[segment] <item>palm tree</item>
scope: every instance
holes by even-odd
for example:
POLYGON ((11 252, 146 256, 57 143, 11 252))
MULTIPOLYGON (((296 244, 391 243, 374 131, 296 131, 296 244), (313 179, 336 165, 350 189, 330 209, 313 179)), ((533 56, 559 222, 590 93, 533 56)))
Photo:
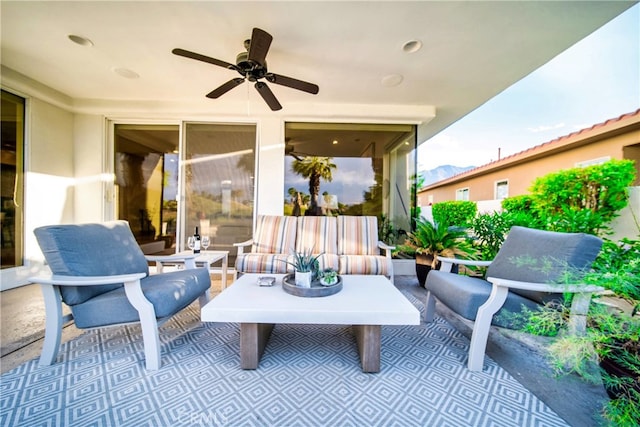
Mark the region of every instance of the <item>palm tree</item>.
POLYGON ((320 180, 323 179, 328 182, 332 182, 332 170, 337 168, 333 162, 331 157, 324 157, 308 156, 299 160, 297 159, 292 162, 292 169, 296 174, 309 179, 309 190, 311 197, 309 211, 311 215, 319 215, 318 201, 317 203, 320 187, 320 180))

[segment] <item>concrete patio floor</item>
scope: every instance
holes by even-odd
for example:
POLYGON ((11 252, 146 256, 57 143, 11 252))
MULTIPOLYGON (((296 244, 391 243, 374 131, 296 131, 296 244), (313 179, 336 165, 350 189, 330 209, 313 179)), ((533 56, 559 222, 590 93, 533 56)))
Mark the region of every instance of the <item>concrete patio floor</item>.
MULTIPOLYGON (((598 426, 597 411, 607 399, 606 393, 601 385, 589 385, 573 375, 555 379, 544 357, 545 339, 501 328, 492 327, 486 353, 490 357, 567 422, 571 426, 598 426)), ((39 357, 44 334, 44 304, 39 285, 29 285, 0 293, 0 344, 1 350, 0 369, 2 373, 8 372, 28 360, 39 357)), ((462 319, 439 303, 436 311, 464 335, 470 338, 472 329, 472 322, 462 319)), ((419 287, 415 276, 396 276, 395 281, 397 287, 411 292, 422 301, 426 298, 426 291, 419 287)), ((65 327, 62 340, 65 342, 85 332, 71 324, 65 327)), ((217 276, 212 278, 212 291, 220 292, 220 281, 217 276)))

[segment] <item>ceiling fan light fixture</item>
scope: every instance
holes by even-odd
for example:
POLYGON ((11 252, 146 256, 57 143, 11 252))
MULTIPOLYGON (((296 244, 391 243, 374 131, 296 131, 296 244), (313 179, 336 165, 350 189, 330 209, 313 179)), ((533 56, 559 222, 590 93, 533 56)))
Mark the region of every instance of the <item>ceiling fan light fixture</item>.
POLYGON ((406 53, 414 53, 418 51, 422 48, 423 43, 419 40, 412 40, 405 42, 402 48, 402 50, 406 53))
POLYGON ((384 76, 381 81, 382 86, 387 87, 394 87, 399 85, 403 80, 403 76, 399 74, 389 74, 391 75, 384 76))
POLYGON ((85 37, 77 35, 70 34, 69 36, 68 34, 68 39, 74 43, 85 47, 91 47, 95 44, 89 39, 85 37))
POLYGON ((129 79, 136 79, 140 77, 140 75, 134 71, 131 70, 126 68, 116 67, 112 69, 112 71, 122 77, 129 79))

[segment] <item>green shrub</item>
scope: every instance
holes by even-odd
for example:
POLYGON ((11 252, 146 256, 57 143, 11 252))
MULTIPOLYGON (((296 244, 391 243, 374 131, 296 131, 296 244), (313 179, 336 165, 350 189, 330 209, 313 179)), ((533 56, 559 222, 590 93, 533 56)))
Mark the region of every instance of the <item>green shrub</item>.
POLYGON ((503 210, 513 212, 525 212, 530 210, 533 202, 531 196, 527 194, 523 195, 515 196, 503 199, 501 203, 503 210))
POLYGON ((432 211, 434 222, 438 224, 443 224, 448 227, 449 226, 467 227, 476 215, 477 211, 477 206, 475 202, 469 201, 448 201, 434 204, 432 211))
POLYGON ((496 255, 513 224, 510 218, 510 215, 505 212, 494 212, 477 215, 472 221, 470 227, 473 233, 474 239, 474 244, 478 247, 480 254, 480 258, 484 260, 492 260, 496 255))
POLYGON ((635 169, 634 162, 630 160, 611 160, 604 163, 581 168, 566 169, 537 178, 530 189, 532 202, 530 207, 538 218, 543 222, 546 229, 554 231, 574 232, 578 231, 594 234, 605 234, 610 231, 609 224, 628 203, 628 194, 627 189, 635 180, 635 169))

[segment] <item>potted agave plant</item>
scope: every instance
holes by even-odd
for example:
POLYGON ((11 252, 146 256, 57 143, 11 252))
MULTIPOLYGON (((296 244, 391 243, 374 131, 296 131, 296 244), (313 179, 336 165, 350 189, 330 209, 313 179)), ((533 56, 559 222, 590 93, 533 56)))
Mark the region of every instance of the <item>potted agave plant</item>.
POLYGON ((312 282, 317 276, 319 268, 319 264, 318 259, 322 254, 314 256, 312 254, 312 249, 310 248, 302 251, 301 253, 294 250, 292 250, 292 261, 287 260, 283 261, 290 265, 294 268, 295 280, 296 286, 310 288, 312 282))
POLYGON ((411 255, 415 255, 416 259, 416 273, 420 286, 424 287, 428 272, 432 269, 437 269, 439 265, 438 256, 453 258, 469 258, 476 252, 473 246, 467 239, 467 233, 462 227, 450 227, 443 224, 437 224, 423 218, 416 219, 416 227, 415 231, 408 233, 405 242, 397 247, 398 251, 411 255))

